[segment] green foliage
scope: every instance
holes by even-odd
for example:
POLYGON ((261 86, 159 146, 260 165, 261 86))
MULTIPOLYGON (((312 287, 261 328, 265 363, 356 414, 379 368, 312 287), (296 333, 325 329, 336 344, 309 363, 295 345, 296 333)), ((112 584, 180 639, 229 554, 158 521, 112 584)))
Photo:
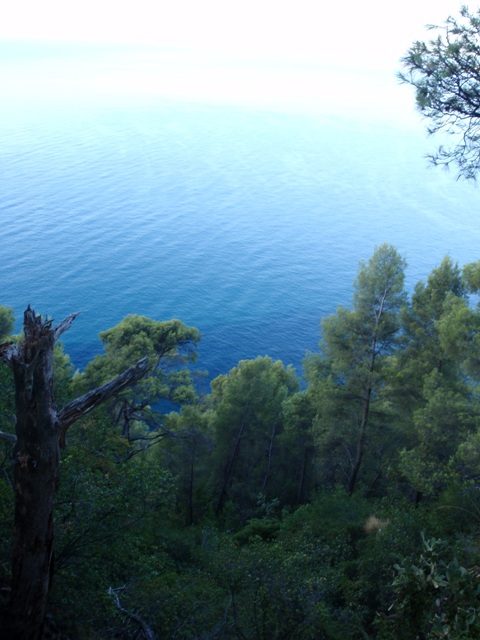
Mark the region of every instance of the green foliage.
POLYGON ((13 309, 8 307, 0 306, 0 341, 2 341, 6 338, 13 332, 14 324, 14 314, 13 309))
POLYGON ((235 514, 236 523, 230 522, 234 526, 240 525, 253 515, 259 491, 270 499, 281 496, 281 480, 277 475, 280 463, 279 438, 283 428, 282 404, 298 389, 298 382, 293 369, 289 367, 285 368, 280 361, 273 362, 269 357, 259 357, 250 361, 243 361, 226 376, 220 376, 212 382, 212 409, 211 420, 215 435, 215 448, 213 458, 213 481, 216 488, 216 515, 220 514, 224 509, 227 499, 230 503, 230 512, 235 514))
MULTIPOLYGON (((175 320, 165 324, 133 315, 100 336, 106 350, 73 378, 69 357, 57 346, 54 356, 56 400, 61 406, 75 395, 107 380, 146 354, 153 374, 121 397, 110 412, 95 411, 71 429, 61 465, 62 481, 55 515, 57 531, 56 572, 48 608, 71 639, 139 638, 138 624, 115 607, 110 587, 126 610, 140 616, 159 637, 181 640, 346 640, 477 639, 480 635, 479 546, 480 411, 478 389, 480 370, 480 308, 474 304, 480 281, 478 262, 462 269, 448 257, 407 298, 403 288, 405 262, 393 247, 382 244, 358 271, 351 308, 342 307, 323 322, 321 352, 305 359, 307 388, 302 390, 293 369, 264 356, 244 361, 212 382, 210 395, 198 400, 187 365, 193 358, 199 332, 175 320)), ((4 443, 0 480, 0 587, 9 580, 13 502, 11 443, 4 443)), ((0 363, 0 431, 14 432, 12 373, 0 363)))
POLYGON ((130 444, 113 430, 110 423, 97 418, 86 419, 73 430, 61 463, 62 482, 58 496, 56 511, 57 534, 56 577, 51 595, 50 608, 68 632, 82 637, 95 638, 111 637, 106 621, 111 620, 113 608, 111 598, 106 597, 109 586, 115 587, 137 579, 145 564, 145 553, 149 558, 160 543, 155 524, 165 518, 173 506, 172 480, 168 472, 150 461, 146 453, 125 461, 130 444), (82 597, 78 595, 80 576, 82 597))
POLYGON ((410 305, 403 310, 402 317, 404 331, 401 350, 396 363, 395 377, 392 381, 395 405, 401 419, 399 425, 403 434, 403 445, 399 461, 400 471, 416 491, 426 495, 434 495, 450 481, 452 457, 461 443, 478 429, 478 401, 474 392, 480 359, 478 333, 480 317, 470 306, 467 293, 468 287, 457 264, 447 257, 430 275, 426 283, 420 282, 415 288, 410 305))
POLYGON ((452 556, 445 541, 433 538, 429 539, 422 533, 423 548, 420 553, 407 557, 394 566, 396 575, 392 583, 395 593, 395 601, 393 608, 396 616, 390 619, 390 624, 383 624, 379 638, 394 638, 400 640, 421 636, 427 639, 473 640, 480 635, 480 589, 478 583, 478 567, 468 569, 461 565, 456 557, 452 556))
POLYGON ((457 478, 461 481, 475 481, 480 475, 480 429, 471 433, 459 444, 456 452, 451 461, 451 468, 458 474, 457 478))
POLYGON ((214 438, 208 415, 198 405, 187 405, 182 407, 179 413, 169 413, 164 420, 164 426, 169 436, 151 453, 159 466, 169 471, 174 481, 175 487, 176 513, 180 518, 181 522, 188 526, 198 522, 211 513, 210 502, 212 497, 210 484, 211 468, 211 456, 214 445, 214 438))
POLYGON ((273 541, 277 536, 280 528, 280 524, 276 519, 270 518, 252 518, 246 526, 234 535, 234 539, 238 544, 242 545, 256 541, 273 541))
POLYGON ((464 266, 463 271, 463 278, 469 291, 473 293, 478 293, 480 290, 480 261, 476 261, 478 262, 470 263, 464 266))
MULTIPOLYGON (((364 469, 364 456, 374 451, 385 431, 385 418, 388 413, 388 394, 389 357, 397 347, 400 324, 400 312, 407 299, 403 289, 405 261, 391 245, 384 244, 377 248, 367 264, 361 263, 355 286, 352 310, 340 306, 336 313, 323 320, 321 349, 323 358, 316 367, 312 361, 309 366, 309 391, 317 408, 315 420, 316 441, 319 454, 327 472, 322 475, 328 484, 344 482, 350 492, 354 491, 360 471, 364 469)), ((370 476, 369 483, 375 482, 384 463, 383 447, 379 446, 375 454, 379 465, 370 476)))
POLYGON ((403 289, 405 261, 392 246, 384 244, 377 248, 368 263, 361 263, 358 275, 354 285, 353 311, 340 306, 337 313, 322 320, 322 339, 321 348, 331 371, 341 385, 353 393, 357 393, 372 382, 372 378, 382 362, 380 356, 389 355, 395 347, 397 334, 400 327, 399 312, 407 299, 403 289))
POLYGON ((415 489, 427 495, 435 493, 449 481, 449 462, 462 441, 480 425, 478 412, 472 413, 472 403, 462 390, 457 391, 452 385, 446 385, 438 371, 434 370, 425 378, 423 394, 426 402, 415 412, 413 418, 418 444, 410 450, 403 450, 401 456, 401 468, 415 489))
POLYGON ((480 77, 478 69, 478 59, 480 55, 480 10, 471 13, 467 7, 461 7, 459 19, 450 16, 443 25, 429 27, 439 35, 427 42, 418 41, 413 44, 402 61, 405 72, 398 75, 401 81, 415 87, 417 105, 423 116, 431 122, 428 128, 429 133, 436 133, 443 130, 455 140, 454 144, 447 147, 440 146, 437 152, 430 156, 431 161, 436 165, 448 166, 452 163, 457 166, 460 176, 474 180, 480 167, 479 143, 480 139, 480 118, 478 109, 480 104, 480 77))
POLYGON ((314 463, 315 446, 312 426, 315 413, 315 408, 308 393, 304 391, 291 394, 282 404, 282 413, 283 430, 278 437, 278 456, 276 474, 282 478, 281 494, 276 494, 282 499, 282 504, 293 506, 307 502, 313 494, 316 481, 316 475, 314 463))
POLYGON ((440 347, 447 358, 457 362, 461 372, 477 380, 480 373, 480 316, 478 309, 473 310, 468 301, 449 294, 445 301, 443 313, 437 324, 440 347))
POLYGON ((63 346, 60 342, 56 342, 54 349, 54 360, 53 364, 54 368, 54 394, 57 406, 59 409, 73 399, 72 379, 73 377, 73 366, 68 355, 64 353, 63 346))
POLYGON ((147 356, 152 370, 157 375, 142 382, 143 395, 147 395, 152 402, 159 398, 168 396, 169 388, 166 375, 162 368, 169 364, 178 369, 178 364, 196 359, 194 348, 200 339, 200 335, 197 329, 188 327, 178 320, 160 322, 141 316, 129 315, 113 328, 99 334, 106 354, 95 357, 87 366, 83 375, 78 378, 77 382, 85 384, 89 387, 97 386, 117 375, 143 357, 147 356))
POLYGON ((386 502, 373 502, 357 495, 350 496, 344 491, 338 490, 331 493, 322 493, 310 504, 301 507, 285 518, 278 541, 284 553, 292 553, 298 559, 300 550, 305 556, 305 565, 300 564, 305 583, 315 595, 316 607, 319 616, 313 627, 320 636, 329 639, 372 637, 375 612, 387 607, 390 602, 389 584, 391 580, 392 564, 403 554, 416 549, 418 511, 407 503, 394 506, 386 502))
POLYGON ((105 347, 106 353, 116 360, 125 358, 133 362, 143 355, 148 355, 152 360, 152 367, 160 357, 172 357, 178 354, 180 348, 186 348, 189 357, 194 358, 194 352, 190 350, 198 341, 200 337, 199 333, 196 329, 188 327, 178 320, 173 320, 161 322, 137 315, 128 315, 115 327, 100 333, 100 338, 105 347))
POLYGON ((400 355, 399 367, 402 387, 414 398, 419 390, 418 379, 427 374, 434 368, 441 369, 444 373, 453 363, 446 358, 441 346, 439 334, 439 323, 444 313, 447 302, 450 307, 456 302, 460 303, 464 301, 466 296, 464 284, 458 264, 452 262, 449 257, 445 257, 437 268, 433 269, 426 282, 420 282, 416 285, 409 305, 405 305, 402 310, 403 349, 400 355))
POLYGON ((14 390, 13 377, 12 373, 6 364, 2 361, 0 361, 0 430, 9 433, 13 433, 15 425, 14 422, 15 407, 14 398, 14 390))
POLYGON ((150 433, 150 439, 155 436, 155 426, 157 430, 157 435, 162 436, 161 416, 157 409, 160 402, 172 404, 178 406, 183 403, 192 403, 197 399, 190 371, 182 365, 196 359, 195 347, 200 339, 199 331, 176 320, 161 322, 141 316, 129 315, 113 328, 101 333, 100 338, 104 346, 105 354, 97 356, 88 364, 83 373, 76 373, 73 383, 76 393, 83 393, 108 381, 142 358, 147 357, 151 372, 149 376, 145 377, 132 387, 118 395, 110 406, 110 414, 116 424, 120 425, 125 438, 146 444, 145 433, 150 433))

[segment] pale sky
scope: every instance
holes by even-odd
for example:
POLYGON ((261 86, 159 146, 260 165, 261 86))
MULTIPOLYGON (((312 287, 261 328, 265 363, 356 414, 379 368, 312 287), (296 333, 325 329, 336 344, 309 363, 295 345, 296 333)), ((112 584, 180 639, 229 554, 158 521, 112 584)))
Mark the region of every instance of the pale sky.
POLYGON ((25 61, 22 67, 9 65, 9 60, 0 58, 0 85, 6 98, 34 104, 46 96, 103 95, 155 95, 182 100, 201 99, 228 104, 254 104, 258 106, 296 108, 300 105, 334 114, 360 112, 397 122, 407 116, 412 124, 419 121, 411 88, 399 86, 396 75, 400 68, 400 60, 415 39, 427 39, 432 36, 425 29, 426 24, 442 24, 449 15, 458 16, 461 3, 456 0, 402 0, 398 3, 382 0, 209 0, 79 0, 14 0, 4 3, 0 18, 0 39, 18 39, 144 44, 181 49, 174 54, 149 55, 135 61, 127 55, 111 64, 98 59, 90 66, 70 68, 62 72, 35 60, 25 61))
POLYGON ((0 23, 0 38, 21 38, 108 42, 129 42, 171 46, 202 48, 220 56, 235 56, 268 57, 320 61, 326 57, 342 66, 346 64, 383 67, 400 57, 414 39, 425 37, 424 24, 441 22, 451 14, 457 15, 461 3, 454 0, 403 0, 397 3, 381 0, 240 0, 79 0, 14 0, 3 4, 0 23))

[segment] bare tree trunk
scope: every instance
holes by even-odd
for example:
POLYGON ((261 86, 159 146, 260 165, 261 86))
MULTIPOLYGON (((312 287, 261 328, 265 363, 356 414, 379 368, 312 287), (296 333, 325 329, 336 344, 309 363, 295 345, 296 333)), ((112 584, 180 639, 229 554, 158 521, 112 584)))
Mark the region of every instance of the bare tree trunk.
POLYGON ((354 461, 349 479, 348 490, 349 495, 352 495, 355 488, 358 474, 362 463, 366 437, 366 433, 372 389, 370 387, 366 389, 365 393, 361 424, 359 438, 357 444, 356 456, 354 461))
POLYGON ((372 392, 372 380, 371 376, 374 371, 375 367, 377 343, 377 333, 378 325, 383 309, 383 300, 376 321, 374 335, 372 339, 368 383, 364 394, 362 414, 359 437, 357 443, 356 457, 352 467, 348 485, 348 491, 349 495, 353 494, 356 484, 358 474, 362 463, 364 451, 372 392))
POLYGON ((54 498, 59 485, 60 446, 70 425, 101 402, 137 380, 148 372, 146 361, 141 361, 113 381, 69 403, 61 412, 57 412, 53 392, 53 352, 55 342, 72 324, 77 314, 73 314, 53 329, 51 321, 43 321, 29 306, 24 315, 24 341, 18 345, 0 344, 0 355, 11 368, 14 376, 16 413, 16 441, 14 449, 15 510, 11 597, 6 617, 0 629, 0 637, 5 640, 37 640, 41 638, 47 598, 53 573, 54 526, 53 521, 54 498))

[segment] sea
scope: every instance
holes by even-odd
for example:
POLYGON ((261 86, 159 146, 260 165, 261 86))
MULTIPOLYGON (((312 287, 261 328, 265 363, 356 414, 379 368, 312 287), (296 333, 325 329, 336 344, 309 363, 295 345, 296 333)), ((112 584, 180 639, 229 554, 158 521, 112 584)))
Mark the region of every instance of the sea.
POLYGON ((480 258, 479 191, 473 184, 456 179, 455 172, 430 167, 425 157, 439 142, 427 137, 410 88, 398 85, 394 70, 373 72, 277 61, 217 60, 191 52, 145 48, 1 41, 0 52, 0 304, 14 307, 18 331, 26 305, 58 322, 75 310, 81 313, 61 340, 78 370, 103 349, 97 335, 131 313, 162 320, 177 318, 201 331, 197 367, 205 372, 206 381, 227 372, 241 360, 266 355, 294 366, 300 376, 305 353, 318 351, 321 319, 350 303, 359 262, 368 260, 377 245, 387 242, 395 245, 408 262, 406 283, 409 291, 448 255, 461 265, 480 258))

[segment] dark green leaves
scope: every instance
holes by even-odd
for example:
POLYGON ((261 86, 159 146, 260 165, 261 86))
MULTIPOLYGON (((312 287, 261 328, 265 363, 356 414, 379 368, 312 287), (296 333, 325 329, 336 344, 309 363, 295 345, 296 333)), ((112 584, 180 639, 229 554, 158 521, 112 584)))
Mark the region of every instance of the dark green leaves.
POLYGON ((474 180, 480 168, 480 69, 478 63, 480 54, 479 11, 472 13, 464 6, 460 13, 460 18, 449 17, 441 27, 433 26, 428 28, 440 32, 437 38, 426 42, 415 42, 402 60, 405 71, 399 74, 399 80, 415 87, 417 107, 431 123, 428 128, 429 133, 436 133, 442 130, 453 136, 454 143, 450 146, 441 146, 429 157, 433 164, 447 167, 452 163, 457 166, 459 176, 474 180))
POLYGON ((14 318, 13 309, 6 307, 0 307, 0 341, 1 341, 8 337, 12 333, 14 325, 14 318))

